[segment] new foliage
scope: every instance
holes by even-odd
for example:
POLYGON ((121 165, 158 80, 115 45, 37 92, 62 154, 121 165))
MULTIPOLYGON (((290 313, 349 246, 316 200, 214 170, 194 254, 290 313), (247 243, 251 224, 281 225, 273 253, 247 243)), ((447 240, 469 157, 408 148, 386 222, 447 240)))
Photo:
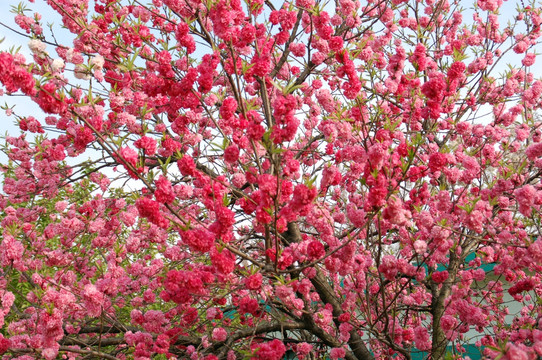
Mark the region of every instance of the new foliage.
POLYGON ((368 1, 178 0, 46 0, 73 37, 57 36, 46 29, 39 15, 18 7, 15 20, 28 38, 32 58, 8 51, 0 52, 0 81, 4 98, 23 95, 43 111, 27 117, 6 105, 2 122, 16 120, 21 132, 6 137, 1 208, 0 281, 0 352, 5 358, 208 359, 277 359, 295 355, 299 359, 410 359, 422 352, 434 359, 461 358, 468 343, 490 358, 532 360, 542 355, 541 307, 542 247, 540 210, 542 203, 542 128, 536 112, 542 104, 542 82, 533 75, 542 22, 540 6, 522 2, 517 9, 499 0, 458 1, 372 0, 368 1), (508 306, 521 310, 509 315, 508 306))

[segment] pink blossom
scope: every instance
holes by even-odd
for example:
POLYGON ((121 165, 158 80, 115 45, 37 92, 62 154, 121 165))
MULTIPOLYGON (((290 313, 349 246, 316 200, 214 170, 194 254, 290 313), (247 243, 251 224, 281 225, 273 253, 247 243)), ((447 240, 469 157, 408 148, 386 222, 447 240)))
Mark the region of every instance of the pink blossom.
POLYGON ((339 325, 340 340, 343 342, 347 342, 350 338, 350 333, 353 328, 353 327, 350 323, 346 322, 344 322, 339 325))
POLYGON ((127 170, 132 171, 132 168, 136 168, 137 167, 138 155, 136 151, 132 149, 127 147, 124 147, 120 149, 119 154, 119 160, 120 162, 127 170))
POLYGON ((316 323, 322 326, 326 326, 329 325, 333 318, 333 315, 331 311, 327 309, 322 309, 314 314, 313 317, 316 323))
POLYGON ((531 161, 535 161, 537 158, 542 157, 542 142, 538 142, 529 146, 525 151, 527 156, 531 161))
POLYGON ((99 316, 102 311, 104 310, 103 307, 105 303, 105 299, 104 294, 97 289, 95 285, 91 284, 87 284, 84 289, 83 294, 83 298, 85 305, 86 310, 89 312, 90 316, 99 316))
POLYGON ((306 356, 311 353, 312 349, 313 351, 313 347, 312 345, 305 342, 304 342, 297 344, 296 351, 296 353, 300 360, 303 360, 305 356, 306 356))
POLYGON ((453 330, 457 325, 457 319, 449 315, 443 315, 441 319, 441 326, 443 330, 448 331, 453 330))
POLYGON ((381 263, 379 267, 379 271, 382 273, 385 278, 391 281, 395 279, 395 277, 398 273, 397 260, 394 256, 390 255, 385 255, 382 259, 381 263))
POLYGON ((526 185, 516 190, 515 189, 514 194, 519 205, 519 211, 526 216, 529 216, 531 212, 534 205, 536 190, 532 185, 526 185))
POLYGON ((513 47, 514 52, 515 52, 518 54, 524 53, 528 48, 528 43, 524 40, 520 40, 520 42, 519 40, 514 48, 513 47))
POLYGON ((218 327, 219 328, 214 328, 212 332, 212 339, 215 341, 225 341, 227 338, 227 332, 224 328, 218 327))
POLYGON ((427 249, 427 244, 425 241, 421 240, 416 240, 413 245, 414 249, 415 250, 417 254, 423 254, 427 249))
POLYGON ((297 211, 301 213, 306 213, 310 205, 316 196, 317 191, 315 187, 310 188, 303 184, 300 184, 295 187, 294 195, 291 202, 290 201, 290 206, 292 210, 297 211))
POLYGON ((441 171, 443 168, 447 163, 447 159, 445 154, 439 153, 435 153, 430 156, 428 165, 432 172, 441 171))
POLYGON ((508 343, 504 359, 509 360, 527 360, 530 358, 528 353, 524 350, 512 343, 508 343))
POLYGON ((172 301, 178 304, 184 304, 189 302, 192 300, 192 296, 200 296, 206 294, 205 283, 210 282, 214 279, 211 274, 206 272, 198 272, 171 270, 167 274, 164 280, 164 286, 165 290, 160 296, 166 301, 172 301))
POLYGON ((235 187, 240 188, 246 183, 246 177, 244 174, 240 173, 235 173, 234 175, 233 173, 232 183, 235 187))
POLYGON ((317 52, 313 54, 311 60, 313 63, 317 65, 322 64, 326 57, 326 55, 320 52, 317 52))
POLYGON ((305 55, 306 49, 306 45, 302 43, 294 43, 290 44, 289 50, 296 56, 298 57, 302 57, 305 55))
POLYGON ((23 270, 23 259, 24 247, 22 243, 11 236, 4 236, 0 248, 0 263, 3 267, 12 266, 19 270, 23 270))
POLYGON ((418 326, 414 328, 414 340, 416 347, 420 350, 427 350, 431 348, 431 342, 428 331, 425 327, 421 326, 418 326))
POLYGON ((381 186, 375 186, 370 189, 367 200, 367 205, 372 208, 376 207, 380 207, 384 205, 385 203, 385 198, 388 192, 387 189, 381 186))
POLYGON ((410 60, 413 64, 417 66, 418 71, 423 71, 426 69, 427 61, 426 47, 422 44, 417 44, 412 55, 410 56, 410 60))
POLYGON ((341 359, 339 358, 344 358, 346 353, 344 348, 332 348, 330 352, 330 358, 334 360, 341 359))
POLYGON ((478 5, 482 10, 491 11, 496 11, 502 4, 502 0, 478 0, 478 5))
POLYGON ((536 60, 536 54, 534 53, 527 53, 523 59, 522 60, 522 64, 525 66, 533 66, 536 60))
POLYGON ((387 206, 384 210, 382 214, 384 219, 390 221, 390 223, 395 224, 401 226, 406 225, 411 217, 411 212, 403 208, 403 204, 400 199, 395 197, 391 197, 387 202, 387 206))

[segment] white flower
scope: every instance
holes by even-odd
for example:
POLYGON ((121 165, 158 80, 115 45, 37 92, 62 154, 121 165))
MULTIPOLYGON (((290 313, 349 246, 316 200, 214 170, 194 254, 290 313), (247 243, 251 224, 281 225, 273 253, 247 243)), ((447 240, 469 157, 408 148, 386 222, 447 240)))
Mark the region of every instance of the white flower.
POLYGON ((53 72, 57 72, 62 70, 63 69, 65 65, 64 61, 60 58, 56 58, 51 64, 51 68, 53 72))
POLYGON ((40 54, 44 53, 46 48, 46 44, 41 41, 37 39, 33 39, 29 41, 28 45, 31 51, 35 54, 40 54))
POLYGON ((99 70, 103 69, 103 68, 105 61, 103 57, 99 55, 97 55, 92 58, 90 63, 92 64, 95 69, 99 70))
POLYGON ((84 80, 88 80, 90 79, 90 75, 85 67, 80 65, 77 65, 74 70, 74 76, 78 79, 84 80))
POLYGON ((74 54, 74 50, 73 48, 69 48, 66 54, 66 60, 69 62, 71 62, 72 59, 74 54))

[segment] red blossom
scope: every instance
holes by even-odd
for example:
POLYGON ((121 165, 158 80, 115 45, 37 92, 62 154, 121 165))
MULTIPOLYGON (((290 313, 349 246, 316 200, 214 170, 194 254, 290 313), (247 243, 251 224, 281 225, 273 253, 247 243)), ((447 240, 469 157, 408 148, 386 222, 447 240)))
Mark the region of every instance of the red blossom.
POLYGON ((445 154, 439 153, 433 153, 429 158, 429 162, 428 164, 429 168, 432 172, 441 171, 447 163, 446 156, 445 154))
POLYGON ((160 227, 167 227, 169 223, 163 216, 160 211, 160 205, 159 203, 148 198, 143 197, 137 200, 136 203, 137 208, 141 217, 146 218, 152 223, 160 227))
POLYGON ((196 166, 194 160, 190 156, 186 155, 184 155, 181 159, 177 161, 177 163, 179 170, 183 175, 188 176, 188 175, 193 176, 196 174, 196 166))
POLYGON ((162 174, 157 181, 156 179, 156 189, 154 193, 156 200, 160 203, 172 203, 176 197, 171 184, 169 180, 165 177, 162 174))
POLYGON ((446 84, 444 80, 438 77, 432 79, 425 83, 423 85, 421 89, 422 93, 430 100, 438 100, 442 98, 444 90, 446 89, 446 84))
POLYGON ((514 296, 523 292, 528 291, 529 291, 535 288, 536 283, 535 283, 534 279, 530 278, 526 278, 519 281, 511 287, 508 289, 508 293, 512 296, 514 296))
POLYGON ((444 282, 448 279, 449 275, 450 274, 446 271, 441 271, 439 272, 435 272, 431 274, 432 279, 435 283, 440 284, 444 282))
POLYGON ((257 355, 256 359, 265 360, 281 360, 286 351, 286 348, 280 340, 276 339, 257 347, 258 348, 257 355))
POLYGON ((462 62, 454 62, 450 67, 448 70, 447 74, 450 80, 451 79, 452 80, 460 78, 465 72, 466 67, 464 63, 462 62))
POLYGON ((246 287, 250 290, 259 290, 262 284, 262 281, 263 277, 260 273, 256 273, 246 278, 244 282, 246 287))
POLYGON ((318 241, 312 241, 308 244, 307 249, 307 255, 308 255, 310 259, 317 259, 323 257, 325 254, 325 250, 323 244, 322 244, 318 241))
POLYGON ((156 152, 157 141, 153 138, 151 138, 147 136, 143 136, 138 140, 134 142, 134 146, 139 149, 143 149, 145 152, 145 154, 151 156, 155 154, 156 152))
POLYGON ((238 160, 240 151, 239 152, 239 148, 235 145, 230 145, 225 149, 224 154, 224 160, 229 163, 234 163, 238 160))
POLYGON ((66 101, 61 94, 57 92, 58 88, 52 82, 48 82, 41 87, 38 93, 37 98, 37 102, 43 111, 47 113, 58 114, 62 114, 66 111, 67 107, 66 101))
POLYGON ((7 352, 11 346, 11 343, 9 339, 4 337, 3 334, 0 334, 0 354, 3 354, 7 352))
POLYGON ((242 313, 249 313, 253 315, 255 315, 259 310, 259 305, 257 300, 249 297, 243 297, 241 300, 239 307, 239 312, 242 313))

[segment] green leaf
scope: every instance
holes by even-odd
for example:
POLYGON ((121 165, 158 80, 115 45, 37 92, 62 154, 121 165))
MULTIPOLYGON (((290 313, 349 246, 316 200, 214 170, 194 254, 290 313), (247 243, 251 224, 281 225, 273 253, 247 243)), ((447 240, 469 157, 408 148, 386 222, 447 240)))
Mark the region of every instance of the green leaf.
POLYGON ((230 202, 230 198, 229 198, 228 194, 224 194, 223 199, 223 206, 225 207, 229 206, 230 202))

